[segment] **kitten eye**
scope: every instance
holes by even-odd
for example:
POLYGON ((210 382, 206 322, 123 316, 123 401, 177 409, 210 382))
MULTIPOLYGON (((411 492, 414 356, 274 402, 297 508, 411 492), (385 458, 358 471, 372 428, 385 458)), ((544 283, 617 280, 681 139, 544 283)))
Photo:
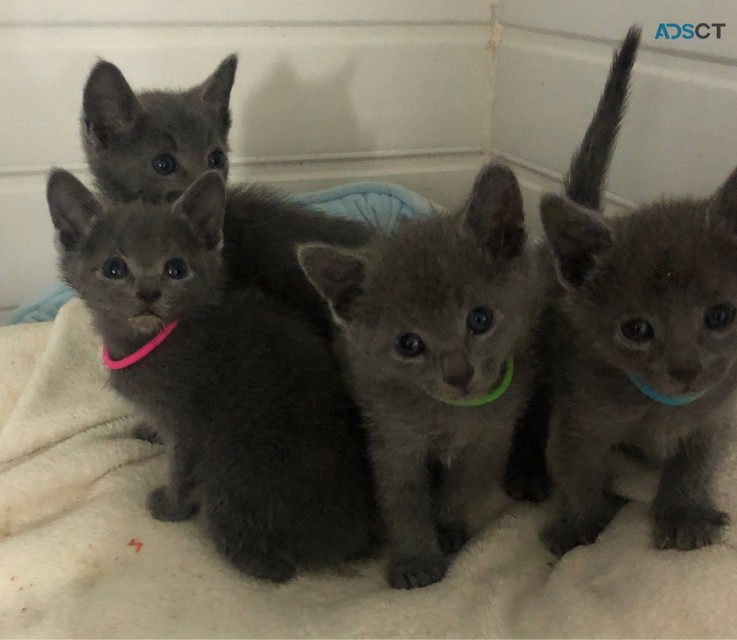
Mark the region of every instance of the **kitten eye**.
POLYGON ((215 149, 208 157, 208 162, 209 168, 213 169, 217 169, 222 168, 225 164, 225 154, 219 149, 215 149))
POLYGON ((126 262, 121 258, 117 257, 113 257, 106 260, 103 265, 102 270, 104 277, 111 279, 122 279, 128 274, 128 268, 126 262))
POLYGON ((704 317, 704 323, 706 327, 712 330, 723 330, 733 323, 737 314, 737 311, 733 305, 729 303, 723 303, 715 306, 708 310, 704 317))
POLYGON ((399 336, 395 342, 396 348, 400 355, 407 358, 414 358, 425 352, 425 345, 422 339, 416 334, 412 333, 408 333, 399 336))
POLYGON ((170 258, 165 264, 165 272, 167 276, 173 279, 182 279, 187 275, 188 271, 186 263, 182 258, 170 258))
POLYGON ((620 329, 623 336, 627 339, 634 342, 641 343, 646 342, 654 338, 654 331, 651 323, 647 320, 639 318, 635 318, 622 323, 620 329))
POLYGON ((466 322, 469 332, 475 335, 486 333, 493 326, 493 312, 489 309, 485 307, 478 307, 471 310, 467 316, 466 322))
POLYGON ((165 153, 158 156, 152 160, 152 165, 156 172, 165 176, 172 174, 178 167, 176 160, 171 154, 165 153))

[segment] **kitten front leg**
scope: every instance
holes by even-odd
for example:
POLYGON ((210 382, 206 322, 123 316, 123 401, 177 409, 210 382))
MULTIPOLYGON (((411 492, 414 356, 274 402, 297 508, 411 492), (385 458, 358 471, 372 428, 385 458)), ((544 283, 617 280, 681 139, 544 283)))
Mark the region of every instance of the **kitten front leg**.
POLYGON ((543 542, 550 551, 560 557, 575 547, 593 543, 601 532, 613 519, 626 500, 606 493, 609 478, 607 466, 610 445, 596 439, 586 427, 581 427, 571 420, 564 420, 561 415, 552 425, 549 449, 549 459, 554 479, 562 494, 563 510, 559 517, 542 535, 543 542))
POLYGON ((398 443, 385 440, 379 436, 374 438, 372 445, 372 457, 375 470, 379 500, 385 520, 391 546, 388 582, 393 589, 408 589, 422 587, 435 583, 444 577, 447 567, 447 562, 438 545, 432 520, 432 510, 429 479, 425 451, 411 443, 398 443))
POLYGON ((466 463, 462 460, 455 460, 446 465, 438 460, 433 463, 432 475, 434 480, 433 485, 432 498, 436 535, 442 554, 449 555, 456 553, 463 547, 470 537, 468 533, 465 521, 465 505, 463 483, 464 469, 459 468, 466 463))
POLYGON ((170 467, 170 482, 155 489, 149 493, 146 503, 148 510, 154 518, 163 521, 182 521, 190 518, 198 511, 198 506, 191 497, 195 487, 194 470, 196 460, 193 448, 177 441, 172 448, 170 467))
POLYGON ((133 430, 133 437, 153 444, 163 444, 163 441, 161 437, 157 432, 154 427, 146 423, 141 423, 133 430))
POLYGON ((659 489, 653 504, 653 513, 655 524, 655 545, 660 549, 694 550, 709 545, 719 538, 722 528, 729 523, 729 516, 715 507, 709 493, 713 447, 717 446, 715 433, 707 429, 702 429, 680 443, 676 454, 666 463, 661 479, 659 489))

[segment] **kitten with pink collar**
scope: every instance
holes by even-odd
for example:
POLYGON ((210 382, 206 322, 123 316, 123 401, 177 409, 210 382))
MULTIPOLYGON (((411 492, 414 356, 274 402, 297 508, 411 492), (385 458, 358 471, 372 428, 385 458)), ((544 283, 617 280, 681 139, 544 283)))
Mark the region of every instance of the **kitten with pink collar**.
POLYGON ((85 303, 104 342, 104 359, 110 369, 111 385, 139 408, 140 412, 167 440, 172 454, 169 480, 148 495, 148 508, 156 519, 172 521, 188 519, 199 510, 218 551, 246 574, 275 582, 289 581, 300 569, 319 569, 366 555, 372 546, 375 529, 372 486, 360 422, 330 348, 295 311, 253 287, 223 296, 222 250, 226 192, 222 177, 216 171, 203 174, 173 205, 156 205, 139 202, 104 206, 72 174, 56 169, 49 178, 47 194, 51 217, 58 233, 61 273, 85 303))

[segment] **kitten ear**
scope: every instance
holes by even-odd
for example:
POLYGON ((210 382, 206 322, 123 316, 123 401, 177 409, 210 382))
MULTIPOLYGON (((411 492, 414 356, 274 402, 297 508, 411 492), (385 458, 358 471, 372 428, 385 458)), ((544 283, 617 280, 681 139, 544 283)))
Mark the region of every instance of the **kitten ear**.
POLYGON ((226 197, 225 184, 220 172, 212 170, 202 174, 184 193, 175 203, 173 208, 175 212, 185 217, 197 234, 203 241, 208 250, 215 249, 222 245, 226 197))
POLYGON ((310 243, 297 246, 298 262, 309 280, 324 299, 328 302, 336 322, 343 323, 351 319, 350 306, 360 294, 366 277, 367 263, 362 257, 348 251, 324 244, 310 243))
POLYGON ((142 108, 137 98, 118 67, 102 59, 93 68, 87 80, 83 94, 83 122, 87 135, 104 146, 112 139, 124 137, 130 133, 142 108))
POLYGON ((547 194, 541 198, 541 216, 544 229, 558 264, 559 277, 564 285, 581 286, 596 268, 596 256, 613 245, 613 234, 605 222, 592 211, 581 207, 557 195, 547 194))
POLYGON ((470 231, 492 255, 510 258, 523 253, 526 237, 521 192, 516 177, 508 167, 498 164, 488 164, 480 171, 475 180, 471 194, 465 206, 462 220, 464 228, 470 231))
POLYGON ((67 171, 60 169, 53 169, 49 176, 47 183, 47 200, 52 221, 58 232, 60 242, 64 249, 68 250, 72 249, 88 236, 97 219, 101 213, 102 207, 93 194, 73 175, 67 171))
POLYGON ((709 221, 719 229, 724 229, 729 235, 737 235, 737 169, 735 169, 716 193, 713 197, 709 209, 709 221))
POLYGON ((227 134, 231 125, 231 118, 229 106, 230 95, 233 84, 238 61, 237 54, 232 54, 223 60, 212 75, 203 83, 197 87, 196 92, 200 97, 208 110, 214 114, 223 135, 227 134))

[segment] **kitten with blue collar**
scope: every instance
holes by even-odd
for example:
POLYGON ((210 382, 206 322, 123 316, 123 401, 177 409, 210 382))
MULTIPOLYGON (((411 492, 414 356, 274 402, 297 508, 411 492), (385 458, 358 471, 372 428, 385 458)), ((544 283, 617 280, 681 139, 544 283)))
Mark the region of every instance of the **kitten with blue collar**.
MULTIPOLYGON (((664 199, 620 217, 604 218, 599 212, 608 157, 603 157, 598 169, 566 183, 566 197, 547 195, 540 202, 543 225, 555 257, 558 276, 564 292, 559 303, 555 341, 556 389, 548 452, 551 471, 562 496, 562 512, 542 536, 549 549, 559 557, 577 545, 592 543, 625 502, 610 491, 615 453, 625 451, 645 461, 663 464, 659 488, 652 506, 655 547, 685 550, 696 549, 717 541, 729 517, 716 507, 713 495, 713 459, 734 419, 732 414, 737 372, 737 171, 713 195, 703 198, 664 199)), ((584 143, 573 158, 572 172, 587 164, 588 145, 584 143)))
POLYGON ((366 555, 377 539, 372 483, 363 433, 331 347, 318 337, 292 308, 252 286, 223 295, 222 254, 226 188, 218 172, 203 173, 172 205, 143 203, 103 204, 69 172, 54 170, 49 178, 47 195, 51 217, 58 234, 61 273, 85 303, 104 342, 103 358, 110 370, 111 386, 136 406, 169 444, 171 465, 168 481, 148 494, 148 509, 157 520, 182 521, 201 511, 206 528, 219 551, 239 569, 252 576, 276 582, 288 581, 302 569, 321 569, 366 555))

